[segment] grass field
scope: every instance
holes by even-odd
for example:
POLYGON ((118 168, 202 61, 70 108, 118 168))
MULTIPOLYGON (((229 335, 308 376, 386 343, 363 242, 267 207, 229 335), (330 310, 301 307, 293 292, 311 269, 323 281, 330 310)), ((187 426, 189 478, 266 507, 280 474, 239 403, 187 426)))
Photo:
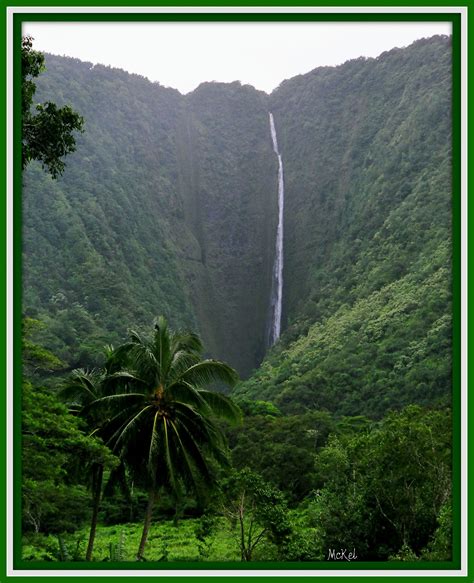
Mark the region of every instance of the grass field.
MULTIPOLYGON (((200 519, 182 519, 176 527, 171 520, 154 523, 150 529, 145 555, 146 561, 240 561, 239 536, 237 529, 232 529, 224 519, 217 520, 210 534, 200 541, 197 537, 196 532, 200 525, 200 519)), ((23 560, 58 561, 80 561, 84 559, 88 538, 88 529, 84 528, 75 532, 59 536, 35 534, 24 538, 22 550, 23 560)), ((93 558, 94 561, 135 561, 143 524, 133 523, 110 526, 99 526, 96 535, 93 558)), ((263 541, 255 551, 255 560, 269 560, 274 558, 274 550, 269 542, 263 541)))

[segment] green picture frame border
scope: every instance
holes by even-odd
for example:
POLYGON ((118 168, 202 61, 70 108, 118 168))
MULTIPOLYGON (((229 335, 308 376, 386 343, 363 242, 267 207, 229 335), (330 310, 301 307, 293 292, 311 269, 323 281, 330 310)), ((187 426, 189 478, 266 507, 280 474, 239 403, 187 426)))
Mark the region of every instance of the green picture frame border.
MULTIPOLYGON (((395 563, 383 562, 257 563, 177 563, 161 564, 128 562, 114 563, 35 563, 23 561, 19 556, 21 537, 18 517, 20 512, 19 479, 21 472, 20 439, 21 417, 21 362, 20 358, 21 344, 20 332, 21 322, 21 178, 20 108, 15 107, 13 124, 14 142, 13 162, 14 166, 13 217, 14 244, 13 251, 13 345, 14 407, 13 416, 14 428, 13 486, 15 491, 13 512, 15 516, 13 540, 14 550, 14 570, 22 570, 22 580, 36 579, 37 575, 28 576, 30 571, 56 570, 107 571, 114 570, 161 571, 160 580, 176 579, 165 575, 168 570, 182 570, 183 574, 177 577, 189 579, 189 571, 226 570, 231 577, 234 571, 278 570, 323 571, 343 570, 366 571, 383 569, 389 571, 397 570, 404 579, 403 571, 426 570, 459 570, 461 566, 461 393, 461 200, 461 15, 453 13, 316 13, 187 13, 185 8, 193 6, 220 7, 223 3, 213 2, 202 4, 172 2, 159 4, 145 1, 140 3, 142 7, 163 6, 175 6, 178 10, 173 13, 75 13, 71 11, 64 13, 16 13, 13 17, 13 42, 17 48, 14 52, 14 104, 19 103, 21 82, 19 41, 22 21, 211 21, 218 22, 235 21, 451 21, 453 26, 453 229, 453 390, 453 421, 453 513, 456 526, 453 531, 453 547, 455 551, 452 562, 395 563)), ((21 4, 9 3, 2 12, 3 29, 6 33, 7 20, 6 7, 39 7, 38 3, 26 2, 21 4)), ((232 3, 232 6, 250 6, 275 7, 289 5, 281 2, 232 3)), ((13 478, 6 472, 6 452, 4 447, 0 454, 5 475, 2 484, 2 495, 6 500, 6 480, 13 478)), ((427 5, 434 8, 447 5, 439 2, 383 5, 397 8, 427 5)), ((8 524, 2 535, 3 563, 5 567, 8 524)), ((3 238, 2 243, 3 274, 7 271, 6 242, 3 238)), ((6 64, 5 58, 2 62, 2 81, 5 85, 3 95, 7 95, 6 64)), ((102 1, 99 6, 128 6, 130 2, 114 2, 102 1)), ((95 3, 82 0, 73 6, 96 7, 95 3)), ((321 573, 317 579, 334 581, 348 576, 326 577, 321 573)), ((4 427, 10 413, 3 402, 4 427)), ((67 4, 56 0, 48 3, 48 8, 67 4)), ((8 340, 5 336, 3 356, 6 371, 6 353, 8 340)), ((299 2, 299 7, 317 7, 315 3, 299 2)), ((5 568, 0 570, 0 581, 9 576, 5 568)), ((330 7, 342 11, 349 2, 330 7)), ((6 232, 8 218, 4 204, 4 228, 6 232)), ((7 525, 6 508, 2 506, 2 517, 7 525)), ((474 546, 468 537, 469 545, 468 559, 474 546)), ((472 524, 473 510, 469 508, 469 525, 472 524)), ((363 3, 368 7, 379 7, 377 3, 363 3)), ((2 313, 6 329, 8 314, 2 313)), ((94 577, 88 576, 87 580, 104 578, 104 575, 94 577)), ((2 118, 6 136, 7 125, 6 118, 2 118)), ((436 580, 449 578, 437 573, 436 580)), ((375 581, 387 575, 369 577, 375 581)), ((462 581, 465 577, 455 576, 453 580, 462 581)), ((133 577, 123 576, 122 580, 133 580, 133 577)), ((61 580, 63 576, 55 576, 53 580, 61 580)), ((468 6, 455 3, 456 8, 468 6)), ((418 575, 408 579, 419 580, 418 575)), ((5 303, 7 282, 5 277, 5 303)), ((282 574, 278 578, 290 579, 282 574)), ((268 578, 260 575, 256 580, 268 578)), ((87 577, 75 577, 83 581, 87 577)))

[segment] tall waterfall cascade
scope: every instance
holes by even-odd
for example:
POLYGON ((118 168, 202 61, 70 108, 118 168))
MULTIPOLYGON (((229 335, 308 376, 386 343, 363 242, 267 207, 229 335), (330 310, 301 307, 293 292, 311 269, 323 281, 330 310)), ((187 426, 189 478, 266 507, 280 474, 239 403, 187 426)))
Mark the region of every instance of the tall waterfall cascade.
POLYGON ((273 149, 278 159, 278 223, 276 237, 274 266, 273 267, 271 299, 271 315, 269 331, 269 345, 271 346, 279 339, 281 330, 282 303, 283 281, 283 257, 284 193, 283 165, 281 156, 279 152, 276 132, 273 115, 270 111, 269 116, 270 128, 273 145, 273 149))

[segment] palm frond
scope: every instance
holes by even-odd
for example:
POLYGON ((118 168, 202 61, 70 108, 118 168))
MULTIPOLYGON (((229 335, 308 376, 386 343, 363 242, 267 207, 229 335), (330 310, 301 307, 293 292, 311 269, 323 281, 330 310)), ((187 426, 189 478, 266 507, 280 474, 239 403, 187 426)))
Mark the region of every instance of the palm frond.
POLYGON ((152 351, 159 365, 159 381, 162 386, 165 382, 166 378, 172 359, 172 354, 170 348, 170 336, 168 332, 168 327, 166 319, 161 315, 155 325, 155 330, 152 348, 152 351))
POLYGON ((106 445, 113 449, 115 439, 117 438, 123 428, 135 411, 142 407, 142 402, 137 402, 133 408, 129 406, 125 408, 120 407, 117 413, 113 414, 113 417, 107 419, 103 426, 100 427, 96 430, 102 438, 106 445))
POLYGON ((224 394, 202 389, 199 390, 199 394, 203 400, 205 400, 212 412, 215 416, 223 418, 228 421, 235 424, 240 424, 242 421, 242 411, 231 399, 224 394))
POLYGON ((120 405, 122 409, 125 407, 144 400, 144 396, 143 393, 121 393, 117 394, 107 395, 96 400, 86 405, 83 409, 83 414, 85 415, 92 411, 96 411, 98 412, 107 410, 110 406, 113 409, 120 405))
MULTIPOLYGON (((224 440, 220 438, 223 437, 218 431, 215 439, 205 442, 203 445, 209 452, 222 466, 229 466, 229 459, 224 447, 224 440)), ((201 463, 207 463, 196 443, 194 434, 186 424, 180 424, 182 431, 181 433, 183 437, 186 435, 189 446, 194 453, 194 457, 197 464, 200 468, 201 463), (201 457, 203 461, 199 461, 201 457)), ((208 479, 211 476, 207 475, 208 479)))
POLYGON ((156 471, 158 456, 159 455, 158 448, 159 442, 158 438, 157 425, 157 420, 159 416, 159 411, 157 411, 154 416, 148 456, 148 466, 150 474, 154 480, 156 475, 156 471))
POLYGON ((167 384, 168 386, 172 384, 184 374, 186 370, 202 361, 201 358, 198 354, 191 353, 183 350, 174 353, 173 358, 170 364, 167 377, 167 384))
POLYGON ((166 390, 167 398, 172 400, 174 402, 178 402, 190 405, 198 411, 212 413, 211 409, 205 399, 200 395, 200 391, 185 381, 174 384, 166 390))
POLYGON ((106 368, 112 372, 116 369, 120 369, 122 367, 128 367, 128 354, 131 349, 136 345, 134 342, 126 342, 115 349, 108 359, 106 363, 106 368))
POLYGON ((182 352, 191 353, 200 356, 203 351, 203 346, 202 342, 200 338, 197 334, 191 332, 185 331, 178 331, 173 334, 171 338, 171 350, 174 355, 178 352, 182 352))
POLYGON ((210 481, 210 474, 208 465, 204 457, 192 438, 189 439, 190 436, 185 427, 182 436, 176 424, 170 419, 170 423, 173 429, 185 462, 186 472, 196 492, 199 492, 199 478, 196 470, 198 470, 200 477, 207 481, 210 481))
POLYGON ((135 344, 129 349, 128 356, 130 363, 130 368, 145 381, 145 383, 151 386, 158 384, 160 380, 161 372, 161 364, 154 352, 152 344, 147 343, 135 344))
POLYGON ((93 401, 100 397, 100 390, 102 381, 104 376, 103 372, 96 369, 90 371, 83 369, 74 369, 63 387, 59 393, 61 400, 83 405, 93 401))
POLYGON ((212 447, 222 446, 224 439, 222 432, 215 424, 211 422, 207 416, 201 414, 188 404, 176 402, 174 406, 176 416, 183 425, 187 427, 190 432, 194 437, 197 443, 208 444, 212 447))
POLYGON ((118 379, 122 379, 130 381, 132 381, 144 384, 146 382, 145 381, 132 372, 125 370, 121 370, 107 376, 107 379, 112 379, 110 380, 118 379))
POLYGON ((169 481, 173 491, 175 492, 177 491, 177 487, 170 449, 170 445, 168 433, 167 420, 164 416, 163 419, 164 438, 165 452, 165 458, 169 476, 169 481))
POLYGON ((142 390, 145 392, 146 383, 132 371, 124 370, 117 370, 117 371, 106 375, 102 383, 102 390, 103 396, 110 396, 116 394, 125 394, 142 390))
POLYGON ((164 332, 162 333, 166 334, 168 333, 168 324, 166 318, 162 315, 160 315, 156 320, 155 318, 154 327, 156 331, 164 332))
POLYGON ((174 380, 172 384, 178 383, 184 381, 198 388, 206 386, 214 382, 221 382, 231 386, 235 385, 239 378, 235 370, 226 364, 212 359, 206 359, 190 367, 174 380))
POLYGON ((142 345, 146 343, 146 341, 140 334, 140 333, 134 330, 130 330, 129 329, 128 334, 130 338, 130 343, 136 345, 142 345))
POLYGON ((130 432, 134 429, 137 424, 139 418, 148 410, 152 409, 152 405, 148 405, 142 408, 141 408, 139 412, 131 418, 120 433, 113 447, 113 451, 116 450, 119 444, 124 441, 128 434, 130 432))
POLYGON ((130 331, 128 341, 116 349, 107 348, 105 367, 96 375, 88 374, 83 380, 78 372, 78 390, 83 399, 81 413, 95 423, 95 432, 120 458, 128 476, 150 482, 153 487, 169 486, 176 497, 184 483, 189 483, 196 492, 203 483, 213 481, 207 455, 222 463, 227 461, 225 436, 215 420, 220 417, 233 422, 241 421, 240 409, 225 395, 207 390, 212 383, 221 383, 232 386, 238 381, 238 375, 229 365, 212 359, 202 360, 203 347, 199 336, 190 332, 170 330, 164 316, 157 319, 153 335, 148 338, 135 331, 130 331))

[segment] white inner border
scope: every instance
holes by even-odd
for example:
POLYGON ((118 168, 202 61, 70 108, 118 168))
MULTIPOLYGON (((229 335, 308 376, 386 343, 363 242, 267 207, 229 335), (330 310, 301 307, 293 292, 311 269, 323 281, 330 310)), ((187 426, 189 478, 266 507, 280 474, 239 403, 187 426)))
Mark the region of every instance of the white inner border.
POLYGON ((401 576, 438 577, 467 576, 467 7, 461 7, 155 7, 7 7, 7 202, 7 376, 6 408, 7 426, 7 522, 6 526, 7 554, 7 577, 105 576, 154 577, 179 576, 183 577, 248 576, 314 577, 323 576, 350 577, 401 576), (63 14, 74 13, 138 13, 142 14, 153 13, 324 13, 393 13, 460 14, 461 18, 461 570, 404 570, 382 569, 365 571, 361 570, 209 570, 46 570, 14 570, 13 565, 13 424, 12 420, 13 400, 13 179, 13 14, 18 13, 35 13, 63 14))

